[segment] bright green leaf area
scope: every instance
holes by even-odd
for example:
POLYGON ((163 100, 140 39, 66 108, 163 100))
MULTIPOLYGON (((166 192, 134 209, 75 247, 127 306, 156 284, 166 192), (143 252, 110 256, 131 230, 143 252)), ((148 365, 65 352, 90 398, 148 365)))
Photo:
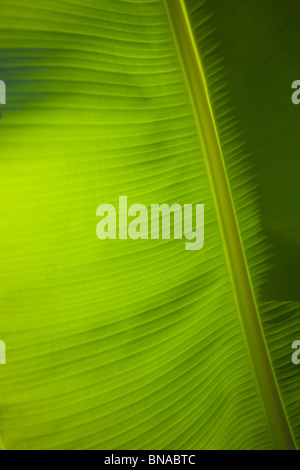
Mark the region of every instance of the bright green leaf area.
MULTIPOLYGON (((7 105, 0 107, 0 339, 7 345, 7 364, 0 367, 0 444, 3 449, 265 449, 282 447, 268 418, 265 405, 268 398, 258 377, 250 341, 242 326, 243 313, 238 307, 236 290, 225 245, 203 138, 199 133, 183 63, 176 42, 172 22, 164 0, 6 0, 1 0, 0 51, 0 77, 8 86, 7 105), (127 195, 129 204, 178 203, 205 204, 205 247, 199 251, 185 251, 185 240, 98 240, 96 236, 96 208, 103 203, 118 205, 119 195, 127 195)), ((254 290, 258 322, 262 321, 266 350, 275 379, 273 393, 279 400, 291 440, 300 445, 299 372, 291 362, 291 343, 296 340, 300 326, 296 302, 263 301, 260 293, 276 260, 269 251, 260 210, 263 195, 252 164, 256 146, 253 114, 250 128, 239 114, 238 91, 228 83, 227 48, 218 43, 230 14, 210 0, 206 2, 187 0, 185 4, 203 68, 235 210, 250 280, 254 290)), ((234 37, 234 25, 228 26, 230 40, 234 37)), ((272 13, 280 22, 281 8, 272 13)), ((232 71, 239 67, 233 60, 232 71)))

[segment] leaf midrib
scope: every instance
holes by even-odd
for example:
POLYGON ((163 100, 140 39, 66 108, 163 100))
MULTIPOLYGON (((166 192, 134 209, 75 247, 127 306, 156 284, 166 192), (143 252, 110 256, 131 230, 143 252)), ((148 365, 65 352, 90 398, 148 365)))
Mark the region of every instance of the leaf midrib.
POLYGON ((165 0, 166 6, 186 79, 197 126, 204 151, 209 176, 220 226, 227 261, 241 322, 258 385, 276 447, 280 449, 287 449, 292 450, 296 448, 294 439, 276 379, 260 320, 235 212, 221 147, 211 105, 204 72, 200 56, 198 51, 184 0, 165 0))

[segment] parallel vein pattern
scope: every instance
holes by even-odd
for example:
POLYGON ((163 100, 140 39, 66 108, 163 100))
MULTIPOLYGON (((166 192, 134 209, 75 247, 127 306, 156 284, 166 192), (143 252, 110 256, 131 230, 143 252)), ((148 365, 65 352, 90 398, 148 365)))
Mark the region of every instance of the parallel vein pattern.
POLYGON ((39 0, 1 0, 0 53, 0 77, 8 84, 8 105, 1 109, 0 132, 0 336, 7 344, 7 366, 0 369, 0 444, 5 449, 163 449, 273 448, 274 444, 261 402, 238 317, 225 257, 210 183, 184 77, 163 1, 105 0, 39 0), (96 207, 105 202, 117 205, 119 195, 127 195, 130 203, 204 203, 206 208, 205 247, 201 252, 191 253, 184 250, 184 241, 99 241, 96 237, 96 207))

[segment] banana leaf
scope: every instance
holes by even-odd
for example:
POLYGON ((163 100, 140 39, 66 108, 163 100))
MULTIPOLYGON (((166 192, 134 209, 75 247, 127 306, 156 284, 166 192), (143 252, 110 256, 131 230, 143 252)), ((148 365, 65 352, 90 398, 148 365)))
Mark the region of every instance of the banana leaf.
POLYGON ((299 339, 299 232, 297 174, 299 168, 297 122, 299 109, 291 103, 291 84, 297 77, 298 1, 255 0, 251 2, 207 0, 0 0, 0 79, 6 83, 6 104, 0 105, 0 339, 6 346, 6 365, 0 364, 0 446, 5 449, 297 449, 300 443, 299 371, 291 360, 293 341, 299 339), (99 240, 96 236, 96 209, 101 203, 117 204, 120 195, 127 195, 130 204, 205 204, 205 245, 201 251, 185 251, 183 240, 99 240))

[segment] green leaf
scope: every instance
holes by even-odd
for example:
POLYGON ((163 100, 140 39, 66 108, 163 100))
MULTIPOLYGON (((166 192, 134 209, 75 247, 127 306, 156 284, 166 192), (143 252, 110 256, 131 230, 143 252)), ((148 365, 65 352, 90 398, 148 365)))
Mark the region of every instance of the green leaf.
MULTIPOLYGON (((253 125, 250 141, 241 135, 248 122, 234 102, 235 92, 227 82, 226 47, 234 49, 235 31, 220 5, 196 0, 78 0, 72 3, 52 0, 1 0, 0 53, 0 78, 7 84, 7 105, 1 105, 0 136, 1 173, 0 262, 0 340, 6 342, 7 364, 0 366, 0 444, 3 449, 251 449, 296 448, 300 442, 297 368, 291 363, 291 345, 298 333, 297 302, 280 302, 274 296, 265 301, 262 292, 274 261, 262 224, 261 203, 262 193, 253 166, 252 151, 259 142, 253 125), (185 240, 102 240, 96 238, 96 208, 105 202, 117 206, 120 195, 127 195, 129 204, 181 203, 205 204, 205 247, 199 251, 185 251, 185 240), (227 46, 219 45, 219 33, 227 46)), ((281 17, 279 7, 273 19, 281 17)), ((254 6, 250 11, 256 19, 254 6)))

